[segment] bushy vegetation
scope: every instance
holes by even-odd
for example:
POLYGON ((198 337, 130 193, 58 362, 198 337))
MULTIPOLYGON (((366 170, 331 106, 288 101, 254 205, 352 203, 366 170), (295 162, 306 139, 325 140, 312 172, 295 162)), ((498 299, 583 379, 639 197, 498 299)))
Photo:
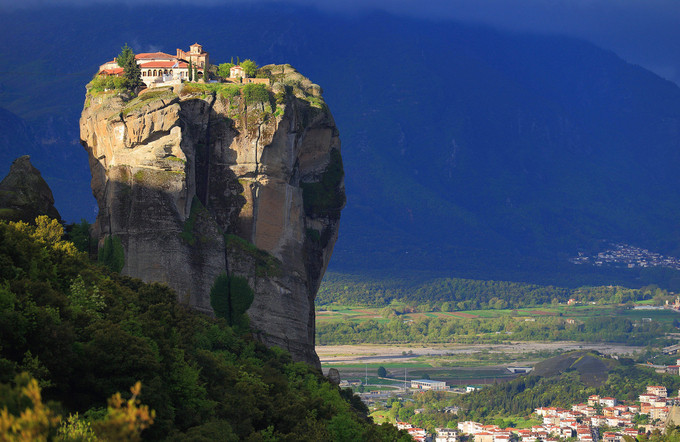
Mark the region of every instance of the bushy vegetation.
POLYGON ((589 386, 582 378, 588 375, 572 369, 553 376, 543 377, 529 374, 509 382, 486 387, 472 394, 460 396, 453 402, 463 408, 458 414, 460 419, 482 420, 489 415, 526 416, 532 413, 535 408, 546 406, 570 408, 571 404, 587 402, 588 396, 595 394, 614 397, 621 400, 635 400, 645 389, 647 385, 665 385, 671 392, 680 387, 680 377, 663 374, 658 374, 651 368, 635 366, 629 361, 624 364, 617 364, 604 375, 605 381, 599 386, 589 386))
POLYGON ((253 244, 246 240, 234 234, 225 234, 225 241, 227 248, 235 249, 243 253, 254 261, 256 276, 280 276, 281 272, 281 262, 275 257, 266 251, 259 249, 253 244))
POLYGON ((196 196, 193 197, 189 216, 184 222, 182 231, 179 236, 189 245, 195 245, 197 238, 195 232, 195 224, 200 216, 209 217, 209 214, 207 210, 196 196))
POLYGON ((242 92, 246 105, 257 103, 268 103, 270 97, 268 88, 262 84, 257 84, 251 83, 244 86, 243 85, 242 92))
POLYGON ((154 101, 166 98, 171 98, 174 94, 171 88, 167 88, 159 88, 145 93, 127 103, 125 107, 122 109, 122 113, 124 116, 128 115, 133 112, 138 110, 150 103, 154 101))
POLYGON ((326 381, 318 372, 305 364, 292 362, 289 354, 279 349, 267 349, 247 335, 240 336, 221 318, 212 318, 177 304, 175 293, 164 285, 143 283, 92 264, 72 243, 63 241, 49 222, 45 230, 23 223, 0 223, 0 382, 11 386, 20 372, 28 372, 40 384, 45 402, 57 401, 63 413, 79 413, 86 423, 94 424, 106 409, 105 399, 139 382, 144 386, 138 399, 155 411, 154 424, 142 433, 145 439, 193 440, 394 440, 401 436, 392 426, 370 426, 350 396, 326 381))
POLYGON ((532 414, 535 408, 547 406, 569 408, 574 404, 586 402, 589 395, 611 396, 621 400, 636 400, 638 395, 645 391, 647 385, 665 385, 671 392, 680 385, 680 377, 657 373, 651 368, 636 366, 628 358, 617 361, 594 353, 574 352, 552 358, 544 362, 553 365, 561 365, 562 359, 568 359, 568 363, 556 371, 543 375, 529 374, 507 382, 483 386, 480 390, 462 395, 431 391, 420 392, 413 395, 412 401, 392 401, 380 413, 394 419, 406 421, 423 428, 448 427, 455 428, 458 422, 469 420, 506 427, 525 428, 543 423, 532 414), (459 409, 456 414, 444 413, 442 408, 456 405, 459 409), (583 360, 588 360, 588 364, 580 364, 583 360), (416 415, 416 409, 422 410, 416 415))
POLYGON ((127 91, 134 91, 139 87, 143 85, 141 78, 141 71, 135 60, 135 54, 130 47, 126 43, 116 58, 119 67, 124 68, 123 75, 117 76, 96 75, 93 79, 87 86, 88 92, 97 94, 108 91, 120 92, 127 91))
POLYGON ((15 377, 14 385, 0 383, 0 434, 3 441, 40 441, 53 440, 63 442, 73 442, 77 441, 90 442, 113 440, 139 441, 142 431, 154 423, 155 412, 139 402, 141 383, 137 382, 130 390, 132 396, 125 401, 118 392, 109 399, 107 409, 98 416, 89 419, 81 417, 78 413, 70 414, 66 419, 58 413, 53 404, 43 404, 39 383, 25 372, 15 377))
POLYGON ((345 203, 345 197, 344 193, 340 188, 344 176, 344 172, 342 160, 340 153, 337 149, 330 150, 330 161, 318 182, 301 182, 300 185, 303 191, 303 202, 305 213, 309 216, 321 217, 326 216, 332 218, 339 218, 341 210, 345 203))
POLYGON ((455 278, 411 278, 407 280, 396 277, 378 278, 328 273, 319 291, 316 301, 318 306, 333 303, 382 307, 396 301, 416 306, 427 304, 429 309, 445 311, 484 309, 499 309, 533 307, 557 302, 564 303, 571 299, 581 302, 616 303, 654 299, 659 304, 669 298, 669 293, 654 285, 634 289, 618 286, 600 286, 569 288, 550 285, 541 285, 507 281, 490 281, 455 278))
POLYGON ((646 345, 659 342, 665 333, 676 330, 671 325, 658 322, 634 322, 629 319, 618 317, 593 317, 571 324, 561 317, 542 317, 526 321, 510 316, 494 318, 459 319, 425 318, 413 321, 396 316, 383 322, 373 319, 357 322, 346 321, 317 323, 317 344, 355 344, 366 343, 379 344, 414 343, 501 343, 509 340, 520 341, 568 341, 591 342, 614 342, 635 345, 646 345))
POLYGON ((240 65, 243 69, 247 77, 254 77, 258 70, 258 65, 253 60, 247 59, 242 62, 238 59, 236 64, 232 57, 231 62, 227 63, 220 63, 217 67, 217 74, 221 77, 226 79, 230 77, 230 69, 236 65, 240 65))
POLYGON ((226 79, 230 77, 230 69, 235 66, 233 63, 222 63, 217 66, 217 75, 218 75, 223 78, 226 79))
POLYGON ((225 272, 217 277, 210 291, 210 302, 216 316, 226 319, 229 325, 233 327, 237 325, 243 328, 247 328, 248 322, 248 318, 246 312, 254 300, 254 292, 250 287, 246 278, 234 275, 228 276, 225 272))
POLYGON ((121 92, 127 89, 127 85, 126 81, 124 77, 114 76, 96 75, 93 79, 87 86, 88 91, 91 93, 101 93, 107 91, 116 91, 121 92))
POLYGON ((116 272, 120 272, 124 266, 125 262, 125 258, 124 249, 120 238, 114 235, 110 235, 105 238, 104 243, 98 254, 98 261, 107 267, 112 271, 116 272))
POLYGON ((243 69, 247 77, 254 77, 256 74, 258 67, 258 66, 253 60, 247 59, 240 63, 240 65, 243 69))

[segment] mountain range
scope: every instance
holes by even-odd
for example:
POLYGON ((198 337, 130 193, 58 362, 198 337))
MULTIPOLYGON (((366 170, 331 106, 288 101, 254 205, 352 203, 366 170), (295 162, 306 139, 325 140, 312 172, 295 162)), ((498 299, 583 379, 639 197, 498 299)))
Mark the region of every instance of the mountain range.
POLYGON ((116 55, 126 42, 137 52, 184 50, 197 40, 209 52, 212 63, 249 58, 261 64, 290 63, 324 88, 324 97, 334 115, 342 139, 346 178, 347 203, 330 269, 337 272, 410 273, 576 284, 621 281, 631 284, 671 281, 676 274, 576 266, 567 261, 579 252, 592 253, 612 242, 629 244, 672 256, 680 256, 680 203, 678 167, 680 160, 680 92, 679 86, 587 42, 559 36, 516 33, 454 22, 404 18, 383 13, 336 15, 302 7, 262 4, 217 7, 101 5, 7 12, 2 15, 0 61, 0 149, 3 169, 8 169, 12 158, 27 153, 53 189, 57 207, 65 220, 94 219, 86 155, 78 141, 78 119, 82 105, 83 88, 100 64, 116 55))

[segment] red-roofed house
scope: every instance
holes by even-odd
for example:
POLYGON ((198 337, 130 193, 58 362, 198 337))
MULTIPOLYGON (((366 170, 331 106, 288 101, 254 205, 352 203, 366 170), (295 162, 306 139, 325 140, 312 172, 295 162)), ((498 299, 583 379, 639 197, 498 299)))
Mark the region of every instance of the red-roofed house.
POLYGON ((624 435, 632 437, 636 437, 638 434, 638 430, 635 428, 625 428, 623 432, 624 435))
POLYGON ((664 421, 668 418, 669 408, 667 407, 652 407, 650 410, 649 414, 651 419, 653 420, 658 419, 662 421, 664 421))
POLYGON ((621 438, 618 434, 610 432, 605 432, 602 438, 603 442, 617 442, 622 439, 621 438))
POLYGON ((109 76, 118 76, 123 74, 124 69, 121 67, 118 67, 114 68, 110 68, 104 69, 99 72, 100 75, 109 76))
POLYGON ((603 397, 601 398, 600 399, 600 405, 604 407, 613 407, 617 405, 617 401, 615 398, 611 397, 603 397))
POLYGON ((680 374, 680 365, 670 365, 666 367, 666 371, 667 373, 676 375, 680 374))
POLYGON ((594 427, 598 427, 603 425, 606 423, 606 419, 604 416, 598 415, 597 416, 593 416, 591 419, 591 425, 594 427))
POLYGON ((647 393, 655 395, 661 397, 666 398, 667 396, 667 391, 666 387, 662 386, 648 386, 647 389, 647 393))
POLYGON ((482 426, 480 423, 472 421, 467 421, 463 422, 458 422, 457 426, 458 430, 462 433, 470 434, 474 434, 478 433, 482 431, 482 426))
POLYGON ((414 427, 412 428, 408 428, 407 431, 412 437, 423 437, 427 436, 427 431, 421 428, 414 427))
POLYGON ((492 433, 486 432, 481 432, 474 435, 474 441, 477 442, 494 442, 494 436, 492 433))
MULTIPOLYGON (((141 78, 147 87, 176 84, 189 79, 189 71, 190 63, 197 71, 199 77, 203 77, 205 69, 209 66, 209 54, 202 49, 202 46, 196 43, 190 47, 189 53, 177 48, 177 57, 163 52, 141 53, 135 55, 135 59, 140 68, 141 74, 141 78)), ((116 58, 114 59, 101 65, 99 71, 99 75, 123 75, 123 68, 118 66, 116 58)))
POLYGON ((230 68, 230 78, 244 78, 246 77, 244 69, 241 66, 237 65, 230 68))

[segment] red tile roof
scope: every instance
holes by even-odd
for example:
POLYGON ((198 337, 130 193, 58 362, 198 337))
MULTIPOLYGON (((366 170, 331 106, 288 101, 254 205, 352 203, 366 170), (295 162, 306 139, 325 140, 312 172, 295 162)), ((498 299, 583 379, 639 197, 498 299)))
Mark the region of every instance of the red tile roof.
POLYGON ((100 74, 112 75, 116 75, 121 74, 124 72, 124 69, 120 67, 112 69, 105 69, 100 72, 100 74))
POLYGON ((135 59, 139 60, 140 59, 149 59, 160 58, 173 59, 176 57, 174 56, 166 53, 160 52, 156 52, 152 53, 143 53, 137 54, 135 55, 135 59))
POLYGON ((188 63, 181 62, 177 63, 176 61, 154 61, 140 64, 140 68, 184 68, 188 67, 188 63), (177 66, 174 65, 177 64, 177 66))

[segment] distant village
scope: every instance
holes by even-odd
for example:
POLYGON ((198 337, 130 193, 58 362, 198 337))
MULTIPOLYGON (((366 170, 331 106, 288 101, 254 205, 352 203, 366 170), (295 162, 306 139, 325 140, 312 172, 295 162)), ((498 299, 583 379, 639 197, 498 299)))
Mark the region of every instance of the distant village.
MULTIPOLYGON (((535 409, 534 414, 544 422, 529 428, 501 428, 496 425, 486 425, 471 421, 459 422, 456 429, 446 428, 437 428, 434 434, 430 434, 424 429, 415 427, 407 422, 392 423, 400 429, 406 430, 415 440, 423 442, 459 442, 463 437, 476 442, 538 442, 543 441, 550 442, 572 438, 580 442, 623 442, 625 436, 634 438, 641 434, 649 434, 655 431, 664 433, 673 413, 679 413, 673 420, 675 423, 680 416, 680 407, 675 406, 680 403, 680 397, 669 398, 667 389, 663 386, 648 386, 645 393, 639 395, 638 401, 634 403, 623 403, 615 398, 591 395, 586 403, 575 404, 569 409, 553 407, 542 407, 535 409), (638 416, 647 416, 645 424, 636 424, 638 416)), ((457 409, 443 411, 455 413, 457 409)))
MULTIPOLYGON (((635 402, 621 401, 613 397, 589 396, 587 403, 573 404, 569 410, 555 407, 542 407, 534 409, 534 417, 542 421, 542 424, 527 428, 501 428, 496 425, 484 425, 478 422, 468 421, 458 423, 457 428, 436 428, 434 434, 406 422, 391 422, 400 429, 408 432, 414 440, 422 442, 458 442, 465 440, 479 442, 550 442, 572 438, 580 442, 614 442, 625 441, 624 436, 635 437, 641 434, 649 434, 656 431, 665 433, 667 424, 671 422, 680 423, 680 390, 676 397, 670 398, 666 386, 650 385, 638 398, 635 402)), ((474 386, 455 388, 447 386, 446 382, 427 379, 415 379, 404 385, 401 392, 414 392, 430 390, 462 394, 470 393, 480 387, 474 386)), ((358 394, 368 406, 395 395, 394 391, 377 391, 358 394)), ((659 367, 658 372, 680 373, 680 358, 675 364, 664 368, 659 367)), ((342 380, 339 387, 357 387, 363 383, 360 379, 342 380)), ((459 410, 455 405, 439 410, 444 413, 456 414, 459 410)), ((531 367, 513 367, 525 372, 531 371, 531 367)), ((415 410, 416 414, 424 410, 415 410)))
MULTIPOLYGON (((141 72, 141 79, 147 88, 173 86, 189 80, 192 76, 191 70, 196 71, 196 82, 208 82, 210 68, 209 53, 203 49, 202 45, 195 43, 187 51, 177 48, 175 56, 163 52, 141 53, 134 55, 141 72)), ((229 68, 229 77, 220 79, 224 82, 241 83, 262 83, 269 84, 269 80, 265 78, 249 78, 244 68, 238 64, 229 68)), ((118 65, 118 60, 114 59, 103 64, 99 68, 98 74, 102 76, 123 76, 124 69, 118 65)))
POLYGON ((665 256, 642 248, 636 247, 626 244, 612 244, 612 248, 605 251, 600 252, 593 256, 589 256, 582 252, 579 252, 578 256, 570 259, 573 264, 589 264, 597 266, 613 266, 633 268, 638 267, 665 267, 680 270, 680 259, 678 258, 665 256))

